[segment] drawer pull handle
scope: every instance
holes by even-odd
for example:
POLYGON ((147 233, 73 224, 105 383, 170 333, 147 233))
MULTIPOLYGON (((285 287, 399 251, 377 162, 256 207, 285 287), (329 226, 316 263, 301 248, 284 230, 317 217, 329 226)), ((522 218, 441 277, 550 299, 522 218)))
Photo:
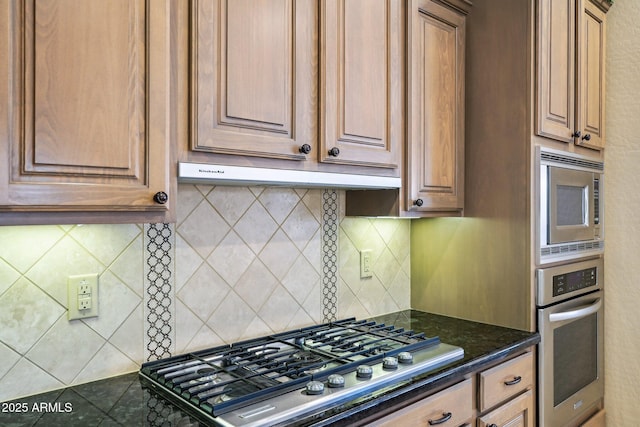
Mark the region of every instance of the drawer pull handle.
POLYGON ((444 412, 441 418, 434 420, 428 420, 429 425, 438 425, 446 422, 451 419, 452 415, 452 413, 450 412, 444 412))
POLYGON ((514 385, 519 383, 522 379, 522 377, 520 376, 515 376, 513 380, 507 381, 504 382, 505 385, 508 386, 514 385))

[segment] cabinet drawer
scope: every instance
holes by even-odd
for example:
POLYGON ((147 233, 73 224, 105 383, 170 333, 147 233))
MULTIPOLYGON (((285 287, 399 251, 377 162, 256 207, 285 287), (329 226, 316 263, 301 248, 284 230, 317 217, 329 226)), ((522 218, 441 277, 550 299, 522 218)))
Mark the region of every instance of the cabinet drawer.
POLYGON ((528 353, 514 359, 480 373, 479 378, 479 409, 482 412, 531 387, 533 379, 533 357, 532 353, 528 353))
POLYGON ((446 427, 459 426, 470 421, 472 414, 472 393, 473 395, 471 380, 467 379, 434 395, 414 403, 370 424, 370 426, 385 426, 390 427, 405 426, 428 427, 434 425, 441 427, 446 427))
POLYGON ((605 415, 605 411, 606 410, 602 409, 582 424, 581 427, 606 427, 605 415))
POLYGON ((530 390, 524 393, 482 417, 478 419, 477 427, 508 426, 533 427, 533 392, 530 390))

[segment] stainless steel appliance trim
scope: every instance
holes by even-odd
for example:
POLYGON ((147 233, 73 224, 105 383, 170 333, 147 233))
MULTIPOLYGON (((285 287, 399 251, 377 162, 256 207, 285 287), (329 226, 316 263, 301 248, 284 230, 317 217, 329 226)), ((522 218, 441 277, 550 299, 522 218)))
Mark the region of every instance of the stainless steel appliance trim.
POLYGON ((571 421, 583 416, 585 412, 602 400, 604 396, 604 351, 603 347, 604 335, 604 306, 602 302, 604 291, 600 290, 573 298, 563 302, 543 308, 538 309, 538 321, 541 340, 539 345, 538 370, 540 376, 539 403, 540 425, 551 426, 567 425, 571 421), (596 338, 596 379, 583 387, 558 404, 554 405, 554 384, 557 379, 553 376, 559 369, 554 366, 554 331, 576 322, 584 321, 584 315, 577 319, 568 318, 554 322, 550 320, 551 316, 562 317, 566 313, 571 313, 594 304, 599 308, 589 315, 597 315, 596 338))
POLYGON ((536 270, 537 281, 536 286, 536 305, 540 307, 566 300, 570 298, 597 290, 603 289, 604 277, 604 261, 601 257, 588 260, 546 268, 541 268, 536 270), (568 293, 556 296, 553 296, 553 277, 557 275, 583 270, 590 268, 596 268, 596 282, 595 286, 581 289, 568 293))
MULTIPOLYGON (((541 265, 572 260, 602 254, 604 250, 604 182, 603 178, 604 170, 604 163, 600 160, 581 155, 554 150, 536 145, 535 152, 535 181, 534 185, 536 206, 535 213, 535 241, 536 264, 541 265), (591 173, 593 178, 599 178, 599 224, 590 224, 587 231, 576 229, 579 234, 570 237, 571 230, 567 229, 564 235, 557 237, 549 227, 555 227, 549 219, 550 212, 554 210, 554 206, 549 205, 551 196, 549 188, 552 183, 548 177, 550 168, 557 170, 561 168, 569 171, 591 173)), ((589 203, 589 211, 590 223, 597 215, 593 210, 595 203, 589 203)), ((593 198, 594 193, 592 181, 589 197, 593 198)))
POLYGON ((601 309, 602 303, 602 299, 598 299, 595 303, 586 305, 566 312, 554 313, 549 315, 549 322, 553 323, 558 322, 569 320, 577 320, 583 318, 596 312, 601 309))
POLYGON ((178 167, 178 182, 229 185, 259 185, 282 186, 305 188, 319 187, 326 188, 362 189, 396 189, 401 187, 401 177, 393 177, 353 174, 298 170, 277 169, 265 168, 179 162, 178 167))

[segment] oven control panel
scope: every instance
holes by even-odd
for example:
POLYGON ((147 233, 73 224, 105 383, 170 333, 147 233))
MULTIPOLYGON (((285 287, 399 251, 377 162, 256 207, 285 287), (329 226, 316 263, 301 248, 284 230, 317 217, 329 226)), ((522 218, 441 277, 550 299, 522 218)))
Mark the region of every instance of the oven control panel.
POLYGON ((598 290, 603 289, 604 267, 604 262, 602 257, 594 259, 537 269, 536 274, 537 281, 536 288, 536 306, 541 307, 560 302, 574 297, 580 295, 598 290))
POLYGON ((569 293, 596 285, 597 283, 597 272, 596 267, 593 267, 581 270, 553 276, 553 297, 569 293))

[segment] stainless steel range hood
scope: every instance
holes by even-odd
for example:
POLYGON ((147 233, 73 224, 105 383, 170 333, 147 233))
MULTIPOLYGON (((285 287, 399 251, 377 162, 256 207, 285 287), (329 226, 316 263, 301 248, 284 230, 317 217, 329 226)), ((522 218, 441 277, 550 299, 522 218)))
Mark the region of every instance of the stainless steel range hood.
POLYGON ((183 162, 178 162, 178 181, 185 183, 200 183, 216 185, 256 185, 283 186, 305 188, 316 187, 350 189, 398 189, 401 185, 401 177, 389 177, 297 170, 292 170, 207 164, 183 162))

